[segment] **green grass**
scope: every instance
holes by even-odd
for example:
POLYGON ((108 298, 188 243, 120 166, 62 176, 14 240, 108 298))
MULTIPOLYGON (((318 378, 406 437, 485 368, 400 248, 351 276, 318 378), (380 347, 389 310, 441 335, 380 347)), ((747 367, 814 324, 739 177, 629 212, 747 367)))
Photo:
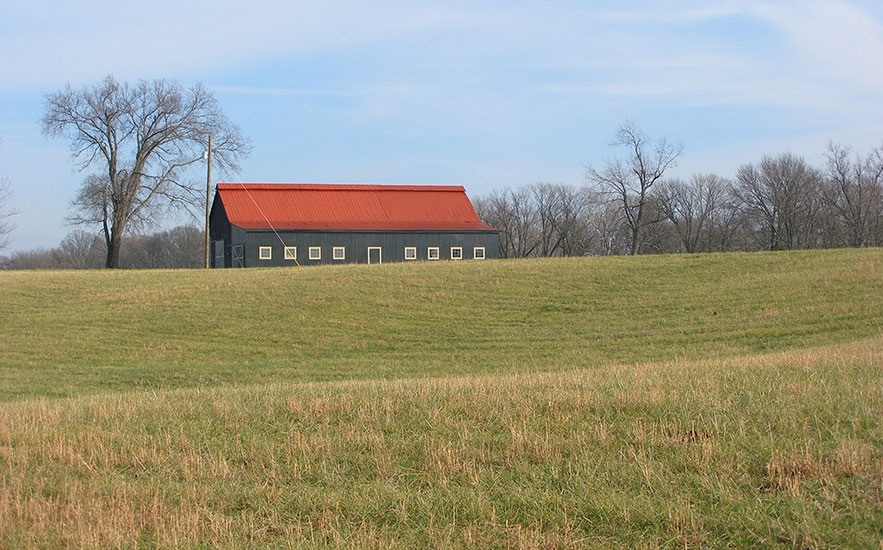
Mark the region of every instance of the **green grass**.
POLYGON ((0 273, 3 314, 0 320, 0 548, 37 547, 675 547, 878 547, 883 524, 883 250, 456 263, 222 272, 0 273))
POLYGON ((623 363, 741 356, 750 353, 822 346, 880 334, 883 329, 883 254, 878 250, 792 253, 449 263, 235 271, 0 272, 0 399, 69 396, 106 391, 153 390, 286 380, 307 381, 373 379, 586 368, 623 363))

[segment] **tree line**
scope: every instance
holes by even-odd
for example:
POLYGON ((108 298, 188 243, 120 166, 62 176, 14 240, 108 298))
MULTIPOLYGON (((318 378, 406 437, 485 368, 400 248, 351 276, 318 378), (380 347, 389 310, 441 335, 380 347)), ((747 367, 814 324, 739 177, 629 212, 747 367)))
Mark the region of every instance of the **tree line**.
MULTIPOLYGON (((620 125, 611 143, 622 155, 597 166, 587 166, 584 186, 544 183, 494 191, 473 201, 481 220, 499 229, 502 258, 522 257, 771 250, 840 247, 867 247, 883 245, 883 145, 863 155, 839 144, 829 144, 823 167, 810 166, 803 158, 786 152, 738 167, 733 180, 714 174, 695 174, 686 180, 667 178, 666 173, 677 164, 684 146, 661 139, 652 142, 631 119, 620 125)), ((202 248, 191 258, 189 238, 202 229, 180 228, 151 236, 130 236, 156 222, 165 210, 182 210, 195 214, 206 207, 205 186, 189 177, 205 156, 227 172, 236 172, 252 145, 225 116, 212 94, 200 84, 187 88, 169 80, 140 81, 134 85, 118 82, 110 75, 94 85, 47 94, 42 125, 43 135, 68 139, 75 164, 87 174, 72 204, 71 223, 99 227, 100 243, 92 233, 77 231, 68 236, 56 249, 19 253, 0 259, 2 268, 51 267, 73 268, 96 267, 96 254, 104 254, 103 267, 199 267, 204 262, 202 248)), ((10 182, 0 179, 0 251, 8 244, 15 210, 10 207, 10 182)))
POLYGON ((632 122, 623 123, 613 143, 627 151, 624 157, 609 161, 600 167, 586 166, 586 183, 579 187, 561 184, 541 183, 497 190, 473 201, 480 218, 500 230, 501 257, 510 258, 557 256, 748 251, 848 247, 874 247, 883 245, 883 146, 861 155, 845 145, 829 144, 823 167, 813 167, 799 156, 788 153, 763 157, 759 162, 740 165, 733 180, 714 174, 695 174, 686 180, 663 177, 680 155, 683 147, 661 140, 652 144, 632 122))
MULTIPOLYGON (((118 267, 126 269, 157 269, 200 268, 204 267, 204 232, 201 228, 186 225, 154 233, 124 237, 118 267)), ((106 242, 102 235, 80 230, 76 230, 65 237, 57 248, 18 252, 5 257, 0 256, 0 269, 99 269, 105 267, 106 257, 106 242)))

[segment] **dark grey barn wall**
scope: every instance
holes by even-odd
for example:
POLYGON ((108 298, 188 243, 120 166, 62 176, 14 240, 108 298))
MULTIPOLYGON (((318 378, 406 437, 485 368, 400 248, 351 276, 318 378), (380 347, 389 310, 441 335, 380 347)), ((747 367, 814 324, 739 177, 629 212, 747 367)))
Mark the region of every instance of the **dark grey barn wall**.
POLYGON ((232 267, 232 247, 238 245, 245 245, 247 238, 247 233, 240 228, 227 224, 218 224, 218 229, 214 229, 216 224, 212 223, 210 231, 212 246, 212 267, 232 267), (219 241, 222 242, 224 257, 222 265, 218 265, 216 260, 214 251, 215 243, 219 241))
POLYGON ((224 207, 222 202, 218 201, 216 196, 216 200, 212 207, 210 221, 210 230, 209 230, 212 249, 211 260, 212 267, 232 267, 232 247, 236 245, 243 245, 246 243, 247 233, 242 229, 236 226, 230 224, 224 207), (215 246, 218 241, 222 242, 223 254, 223 263, 219 264, 215 255, 215 246))
POLYGON ((475 247, 484 247, 486 259, 499 259, 499 239, 497 233, 443 233, 421 232, 394 233, 340 232, 279 232, 246 232, 245 237, 245 267, 325 265, 343 263, 368 263, 368 247, 380 247, 383 263, 404 262, 405 247, 416 247, 417 261, 427 261, 429 247, 438 247, 440 260, 451 260, 451 247, 462 247, 463 260, 472 260, 475 247), (284 259, 284 246, 297 247, 297 264, 293 261, 284 259), (271 246, 271 260, 259 260, 258 249, 263 246, 271 246), (345 260, 332 260, 333 247, 345 247, 345 260), (321 260, 309 260, 308 251, 310 247, 321 247, 321 260))

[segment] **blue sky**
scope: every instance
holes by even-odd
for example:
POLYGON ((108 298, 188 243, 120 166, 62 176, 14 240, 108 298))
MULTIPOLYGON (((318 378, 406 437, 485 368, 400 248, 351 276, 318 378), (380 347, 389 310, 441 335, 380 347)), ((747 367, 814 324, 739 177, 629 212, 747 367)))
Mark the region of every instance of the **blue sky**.
POLYGON ((618 153, 607 145, 621 122, 632 118, 650 137, 682 142, 686 150, 672 176, 710 171, 731 178, 739 165, 788 150, 819 166, 831 139, 865 153, 883 144, 883 5, 877 0, 685 1, 349 1, 303 2, 298 1, 156 0, 151 2, 30 0, 0 7, 0 176, 13 184, 16 228, 9 251, 55 247, 73 228, 63 223, 84 174, 76 172, 65 140, 43 138, 39 125, 46 93, 93 84, 109 74, 124 82, 167 77, 187 86, 200 81, 214 91, 222 108, 255 145, 240 174, 225 181, 421 184, 464 185, 471 197, 498 189, 542 182, 583 185, 586 164, 598 165, 618 153))

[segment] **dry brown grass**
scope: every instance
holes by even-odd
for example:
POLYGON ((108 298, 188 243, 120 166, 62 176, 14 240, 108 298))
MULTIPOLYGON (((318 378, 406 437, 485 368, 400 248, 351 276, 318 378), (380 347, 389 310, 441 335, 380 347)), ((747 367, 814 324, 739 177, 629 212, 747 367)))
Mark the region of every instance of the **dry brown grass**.
POLYGON ((0 405, 0 547, 54 546, 100 548, 133 546, 318 547, 460 546, 547 547, 825 545, 860 546, 877 541, 883 522, 883 432, 877 420, 883 407, 883 338, 825 348, 704 362, 681 361, 614 366, 604 373, 597 370, 372 382, 285 384, 215 390, 184 390, 0 405))
POLYGON ((0 429, 0 548, 39 547, 639 547, 877 547, 883 527, 883 313, 883 250, 626 259, 587 259, 290 271, 1 275, 0 338, 0 429))

